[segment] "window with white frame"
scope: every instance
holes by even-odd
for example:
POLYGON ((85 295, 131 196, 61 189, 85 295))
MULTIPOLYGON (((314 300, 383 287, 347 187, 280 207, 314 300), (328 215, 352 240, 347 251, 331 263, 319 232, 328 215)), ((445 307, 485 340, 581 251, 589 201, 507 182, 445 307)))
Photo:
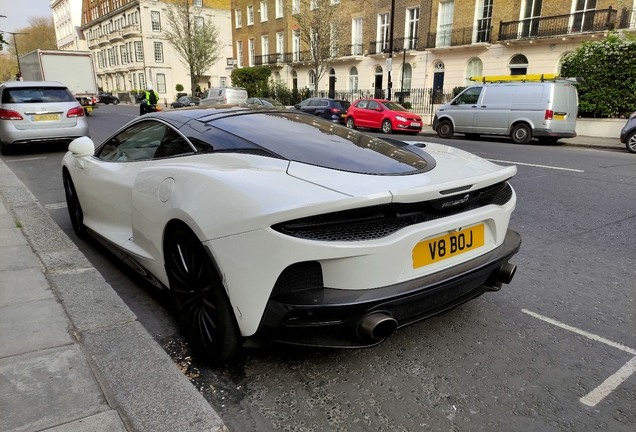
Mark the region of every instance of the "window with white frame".
POLYGON ((472 58, 468 63, 466 69, 466 79, 465 83, 467 87, 468 86, 474 83, 470 79, 470 77, 477 76, 482 76, 483 66, 481 59, 477 58, 472 58))
POLYGON ((262 37, 261 35, 261 46, 262 60, 262 64, 269 64, 268 57, 269 50, 268 41, 268 37, 267 35, 263 35, 262 37))
POLYGON ((389 47, 389 41, 390 15, 387 11, 387 13, 378 14, 377 34, 376 43, 376 53, 385 52, 389 47))
POLYGON ((151 11, 151 15, 152 31, 161 31, 160 12, 158 11, 151 11))
POLYGON ((352 50, 351 55, 363 55, 363 17, 357 17, 352 19, 352 50))
POLYGON ((235 27, 237 28, 241 28, 242 26, 242 22, 241 9, 236 9, 235 12, 235 27))
POLYGON ((114 52, 113 48, 109 48, 108 51, 108 65, 111 66, 115 66, 115 59, 114 52))
POLYGON ((254 40, 255 39, 251 38, 248 41, 248 57, 249 55, 248 62, 248 66, 254 66, 255 56, 255 45, 254 40))
POLYGON ((406 8, 406 20, 405 37, 405 41, 404 48, 408 50, 417 50, 418 35, 419 29, 420 7, 414 7, 412 8, 406 8))
POLYGON ((202 7, 202 0, 194 0, 194 6, 197 7, 202 7))
POLYGON ((146 89, 146 82, 144 73, 139 73, 139 83, 140 89, 146 89))
POLYGON ((268 16, 267 3, 266 1, 261 1, 260 4, 260 18, 261 22, 264 22, 268 20, 268 16))
POLYGON ((573 20, 571 28, 573 32, 590 31, 594 30, 594 24, 595 12, 597 4, 597 0, 573 0, 573 7, 572 9, 574 13, 573 20))
POLYGON ((127 64, 128 62, 128 58, 125 45, 121 45, 120 48, 122 64, 127 64))
POLYGON ((237 41, 237 56, 238 62, 237 60, 238 65, 236 66, 240 67, 243 67, 243 46, 242 41, 237 41))
POLYGON ((299 30, 295 30, 292 34, 292 51, 293 61, 296 62, 300 61, 300 45, 301 47, 300 38, 300 32, 299 30))
POLYGON ((412 74, 412 67, 409 63, 405 63, 402 67, 401 82, 401 89, 404 90, 410 90, 411 88, 412 74))
POLYGON ((308 76, 308 87, 313 93, 313 91, 315 88, 316 81, 315 78, 315 74, 313 70, 310 70, 308 76))
POLYGON ((349 72, 349 90, 354 92, 358 90, 358 71, 356 67, 352 67, 349 72))
POLYGON ((162 42, 154 42, 154 56, 155 62, 157 62, 161 63, 164 61, 163 58, 163 47, 162 42))
POLYGON ((161 73, 157 73, 156 76, 157 88, 157 92, 161 94, 165 94, 166 92, 166 81, 165 74, 161 73))
POLYGON ((541 17, 542 0, 523 0, 521 8, 520 19, 521 21, 519 31, 519 36, 523 37, 536 36, 539 30, 540 15, 541 17))
POLYGON ((310 5, 309 9, 312 10, 318 8, 318 4, 317 1, 319 0, 310 0, 310 5))
POLYGON ((254 14, 253 5, 248 5, 247 8, 247 25, 253 25, 254 23, 254 14))
POLYGON ((494 0, 478 0, 476 4, 476 21, 474 42, 477 43, 490 42, 490 38, 492 26, 492 16, 494 0))
POLYGON ((276 18, 280 18, 283 17, 283 0, 276 0, 276 18))
POLYGON ((133 73, 131 73, 133 89, 137 89, 137 74, 133 73))
POLYGON ((453 17, 454 13, 454 0, 449 0, 439 3, 438 21, 436 41, 436 47, 441 47, 450 46, 451 41, 453 17))
POLYGON ((277 56, 276 63, 281 64, 283 63, 283 56, 285 47, 284 46, 284 33, 279 31, 276 35, 276 50, 277 56))
POLYGON ((200 16, 195 16, 194 19, 195 30, 200 30, 203 28, 204 24, 204 17, 200 16))
POLYGON ((292 0, 292 14, 296 14, 300 13, 300 0, 292 0))
POLYGON ((136 41, 135 44, 135 49, 136 59, 139 63, 140 62, 144 60, 143 51, 143 46, 141 41, 136 41))
POLYGON ((219 82, 220 87, 226 87, 227 85, 227 77, 220 77, 219 82))

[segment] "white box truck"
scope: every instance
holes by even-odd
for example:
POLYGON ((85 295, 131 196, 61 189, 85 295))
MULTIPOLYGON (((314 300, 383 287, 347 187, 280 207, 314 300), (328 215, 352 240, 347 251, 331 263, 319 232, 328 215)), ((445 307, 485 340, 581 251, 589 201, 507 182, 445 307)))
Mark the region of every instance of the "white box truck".
POLYGON ((42 50, 38 49, 20 57, 20 68, 24 81, 56 81, 66 85, 83 107, 88 116, 96 106, 98 91, 92 53, 87 51, 68 51, 42 50))

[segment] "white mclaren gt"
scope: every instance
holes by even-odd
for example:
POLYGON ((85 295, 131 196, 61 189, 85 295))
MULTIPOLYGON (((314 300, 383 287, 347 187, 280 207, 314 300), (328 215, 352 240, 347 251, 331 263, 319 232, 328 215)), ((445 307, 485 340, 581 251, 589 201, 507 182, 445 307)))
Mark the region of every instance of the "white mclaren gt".
POLYGON ((516 174, 516 166, 503 167, 448 145, 378 138, 295 111, 274 108, 256 109, 244 106, 219 106, 207 109, 189 109, 139 116, 97 147, 87 136, 73 141, 63 161, 63 178, 69 212, 75 232, 81 237, 88 233, 118 252, 122 259, 159 287, 169 289, 192 345, 205 357, 218 360, 233 356, 241 346, 260 346, 276 342, 327 347, 365 347, 379 343, 398 328, 442 312, 512 281, 516 267, 508 261, 520 248, 520 236, 507 227, 517 198, 508 180, 516 174))

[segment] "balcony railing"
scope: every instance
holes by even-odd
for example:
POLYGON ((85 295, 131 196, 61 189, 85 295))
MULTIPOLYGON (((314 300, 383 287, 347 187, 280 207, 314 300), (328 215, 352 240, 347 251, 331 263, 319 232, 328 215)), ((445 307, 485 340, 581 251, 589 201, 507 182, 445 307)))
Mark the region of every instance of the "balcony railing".
POLYGON ((636 28, 636 10, 631 10, 623 9, 620 17, 619 22, 617 27, 620 29, 636 28))
POLYGON ((517 21, 507 22, 500 22, 499 41, 504 41, 546 37, 560 36, 573 34, 611 30, 616 27, 617 11, 611 8, 600 10, 595 10, 555 16, 531 18, 517 21))
MULTIPOLYGON (((411 50, 418 50, 418 37, 410 37, 408 38, 393 38, 393 52, 401 52, 404 50, 408 51, 411 50)), ((385 54, 390 52, 390 44, 388 39, 383 41, 374 41, 370 42, 369 47, 369 55, 385 54)))
POLYGON ((492 27, 487 26, 485 22, 473 27, 469 27, 434 33, 429 33, 427 40, 426 48, 436 48, 457 46, 474 44, 475 43, 490 43, 491 39, 492 27))

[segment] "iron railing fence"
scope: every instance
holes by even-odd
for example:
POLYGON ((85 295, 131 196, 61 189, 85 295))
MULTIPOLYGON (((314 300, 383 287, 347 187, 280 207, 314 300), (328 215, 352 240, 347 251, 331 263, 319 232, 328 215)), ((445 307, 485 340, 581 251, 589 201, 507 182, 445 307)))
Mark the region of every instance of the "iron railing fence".
POLYGON ((531 18, 516 21, 506 22, 501 22, 499 32, 499 41, 504 41, 563 35, 610 30, 614 29, 616 26, 617 11, 610 7, 608 9, 587 11, 555 16, 531 18))
MULTIPOLYGON (((404 50, 408 51, 411 50, 418 51, 418 37, 408 37, 406 38, 393 38, 393 52, 401 52, 404 50)), ((387 40, 373 41, 369 42, 368 47, 368 54, 370 55, 385 54, 390 52, 390 42, 387 38, 387 40)))

